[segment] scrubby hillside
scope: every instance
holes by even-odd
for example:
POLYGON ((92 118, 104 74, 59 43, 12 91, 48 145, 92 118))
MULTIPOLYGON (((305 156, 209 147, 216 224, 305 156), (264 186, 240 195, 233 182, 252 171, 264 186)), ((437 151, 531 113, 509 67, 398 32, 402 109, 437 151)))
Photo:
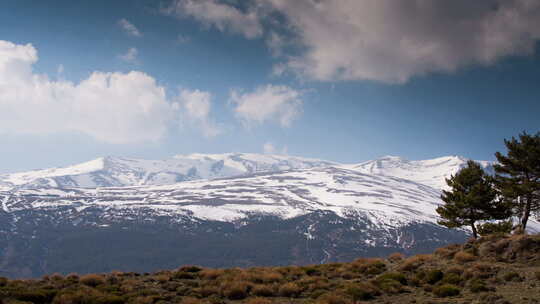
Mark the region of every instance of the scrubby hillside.
POLYGON ((369 258, 360 258, 350 263, 338 263, 304 266, 215 269, 185 266, 178 269, 143 274, 128 272, 117 272, 79 276, 75 274, 46 276, 38 280, 14 280, 0 279, 0 297, 3 303, 88 303, 174 303, 199 304, 244 303, 248 304, 299 303, 341 304, 369 302, 376 303, 538 303, 540 298, 540 235, 527 236, 494 236, 486 237, 460 245, 453 245, 436 250, 433 254, 413 256, 406 258, 399 254, 390 255, 387 259, 369 258))

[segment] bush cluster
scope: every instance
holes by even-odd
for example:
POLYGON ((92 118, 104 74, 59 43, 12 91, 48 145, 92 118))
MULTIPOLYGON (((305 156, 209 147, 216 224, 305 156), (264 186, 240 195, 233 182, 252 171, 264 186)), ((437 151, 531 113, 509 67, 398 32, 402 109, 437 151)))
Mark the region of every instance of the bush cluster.
POLYGON ((503 255, 510 249, 517 255, 523 255, 527 250, 532 251, 527 257, 537 258, 537 236, 508 236, 469 243, 462 246, 447 246, 433 255, 420 255, 404 258, 400 255, 393 255, 386 260, 375 258, 364 258, 348 263, 302 266, 211 269, 194 266, 185 266, 175 270, 144 274, 129 272, 115 272, 108 274, 93 274, 79 275, 74 273, 66 275, 54 274, 38 280, 10 280, 0 276, 0 299, 2 304, 18 303, 93 304, 158 304, 171 303, 194 304, 266 304, 279 303, 302 304, 351 304, 365 301, 394 299, 412 293, 440 297, 473 295, 479 298, 498 290, 495 285, 510 282, 523 282, 528 279, 527 284, 538 284, 530 282, 531 276, 540 280, 540 273, 537 266, 532 266, 531 271, 525 271, 521 268, 512 268, 510 264, 493 263, 493 255, 503 255), (477 254, 476 247, 494 250, 491 254, 477 254), (504 239, 503 252, 495 251, 504 239))

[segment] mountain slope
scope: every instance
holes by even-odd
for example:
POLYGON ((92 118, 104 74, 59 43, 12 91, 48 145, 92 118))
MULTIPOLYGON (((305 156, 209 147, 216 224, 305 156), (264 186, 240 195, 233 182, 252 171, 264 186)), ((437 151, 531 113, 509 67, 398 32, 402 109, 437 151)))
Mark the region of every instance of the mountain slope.
POLYGON ((65 207, 76 211, 75 216, 87 208, 101 208, 105 217, 109 213, 119 213, 115 216, 121 216, 123 212, 131 213, 141 209, 150 210, 160 215, 183 215, 205 220, 234 221, 256 214, 274 215, 284 218, 291 218, 316 211, 331 211, 342 217, 351 212, 361 212, 377 224, 384 225, 413 222, 436 222, 435 209, 439 200, 439 192, 433 188, 407 180, 391 177, 366 174, 337 167, 318 168, 261 173, 238 177, 185 182, 170 185, 90 189, 80 188, 59 188, 22 189, 2 196, 4 209, 15 211, 27 209, 36 211, 42 209, 65 207))
POLYGON ((182 181, 228 177, 267 171, 275 171, 326 166, 336 164, 328 161, 279 155, 268 155, 244 153, 229 153, 225 154, 200 154, 178 155, 170 159, 162 160, 149 160, 115 157, 103 157, 84 163, 62 168, 56 168, 18 173, 0 175, 0 190, 8 190, 12 188, 35 188, 52 187, 56 188, 77 187, 89 188, 146 185, 159 185, 176 183, 182 181))
MULTIPOLYGON (((462 168, 466 166, 468 159, 458 156, 449 156, 426 160, 417 160, 413 161, 395 156, 386 156, 378 159, 365 162, 358 164, 344 166, 344 167, 364 173, 396 177, 411 180, 419 183, 424 184, 436 189, 443 189, 447 188, 445 179, 456 173, 462 168)), ((491 163, 487 161, 478 161, 488 173, 493 174, 493 168, 491 163)))
MULTIPOLYGON (((440 186, 446 177, 458 170, 467 160, 453 157, 422 161, 409 161, 396 158, 385 158, 356 165, 341 165, 323 161, 296 158, 242 154, 196 155, 180 157, 169 164, 116 159, 110 164, 99 161, 54 172, 60 177, 44 177, 62 182, 61 187, 39 186, 23 179, 19 186, 0 193, 0 275, 15 277, 31 277, 52 272, 101 272, 115 269, 145 271, 174 267, 180 264, 196 264, 215 267, 297 264, 311 264, 325 262, 349 261, 358 256, 384 256, 395 251, 410 254, 425 252, 449 243, 464 241, 467 237, 467 230, 451 230, 437 225, 436 208, 440 202, 440 189, 429 186, 440 186), (197 168, 191 180, 173 183, 168 179, 149 178, 152 172, 164 173, 176 160, 183 164, 175 172, 197 168), (105 184, 95 177, 104 172, 103 178, 114 178, 111 183, 136 185, 130 186, 83 188, 81 176, 105 184), (77 181, 77 187, 68 187, 66 180, 77 181)), ((27 180, 33 181, 37 173, 33 172, 27 180)))
POLYGON ((399 178, 367 174, 334 166, 261 173, 220 179, 189 181, 169 185, 101 188, 54 188, 20 189, 0 193, 3 208, 0 212, 0 265, 4 265, 0 274, 12 277, 31 277, 50 272, 101 272, 115 269, 145 271, 171 267, 182 263, 221 267, 296 264, 310 264, 323 262, 351 260, 360 255, 383 256, 396 251, 407 253, 426 252, 449 242, 464 241, 467 233, 458 230, 450 231, 436 224, 435 208, 438 202, 438 191, 428 186, 399 178))

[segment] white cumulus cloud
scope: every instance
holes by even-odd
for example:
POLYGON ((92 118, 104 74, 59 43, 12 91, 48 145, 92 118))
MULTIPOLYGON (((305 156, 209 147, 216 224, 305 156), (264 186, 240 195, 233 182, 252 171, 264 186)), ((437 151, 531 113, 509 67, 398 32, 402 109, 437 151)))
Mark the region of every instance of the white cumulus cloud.
POLYGON ((229 31, 233 33, 238 33, 250 39, 260 37, 263 33, 263 29, 258 15, 256 11, 248 11, 244 12, 233 6, 228 5, 215 0, 175 0, 163 11, 167 14, 174 15, 178 17, 191 17, 208 26, 213 26, 221 31, 229 31))
POLYGON ((141 37, 143 35, 142 34, 137 27, 126 19, 124 18, 123 18, 118 21, 119 26, 121 27, 124 32, 131 36, 137 37, 141 37))
POLYGON ((269 85, 257 87, 253 92, 244 93, 237 90, 232 90, 230 96, 230 101, 234 106, 235 115, 247 126, 256 123, 260 124, 269 121, 273 121, 277 122, 282 126, 287 127, 291 125, 292 121, 302 113, 302 99, 301 101, 302 92, 296 90, 290 87, 283 85, 269 85))
POLYGON ((20 45, 7 41, 0 41, 0 133, 9 133, 18 134, 22 133, 39 134, 62 132, 79 132, 87 134, 103 142, 120 144, 159 140, 166 133, 168 128, 178 117, 178 106, 167 97, 164 87, 157 84, 155 79, 142 72, 116 73, 94 72, 87 78, 78 83, 67 81, 52 81, 45 75, 37 74, 32 71, 32 66, 38 59, 37 50, 30 44, 20 45))
POLYGON ((211 137, 220 134, 221 130, 211 121, 210 116, 212 95, 208 92, 197 90, 182 89, 179 96, 180 102, 185 112, 186 116, 196 127, 200 128, 204 135, 211 137))

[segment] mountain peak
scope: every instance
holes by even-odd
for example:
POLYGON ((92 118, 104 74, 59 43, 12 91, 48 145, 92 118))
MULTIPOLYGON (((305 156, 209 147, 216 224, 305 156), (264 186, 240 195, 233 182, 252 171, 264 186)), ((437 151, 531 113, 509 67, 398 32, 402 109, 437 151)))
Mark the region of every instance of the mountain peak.
POLYGON ((21 187, 32 188, 45 186, 58 188, 67 187, 81 187, 86 188, 115 186, 162 185, 191 180, 222 178, 268 171, 272 172, 295 169, 305 169, 335 165, 336 163, 320 160, 281 155, 270 155, 250 153, 239 153, 207 154, 195 153, 187 155, 177 155, 171 158, 162 160, 151 160, 110 156, 106 156, 72 166, 10 174, 0 176, 0 183, 4 187, 21 187))
POLYGON ((407 161, 407 160, 399 156, 390 155, 386 155, 376 159, 378 160, 382 160, 399 161, 407 161))

